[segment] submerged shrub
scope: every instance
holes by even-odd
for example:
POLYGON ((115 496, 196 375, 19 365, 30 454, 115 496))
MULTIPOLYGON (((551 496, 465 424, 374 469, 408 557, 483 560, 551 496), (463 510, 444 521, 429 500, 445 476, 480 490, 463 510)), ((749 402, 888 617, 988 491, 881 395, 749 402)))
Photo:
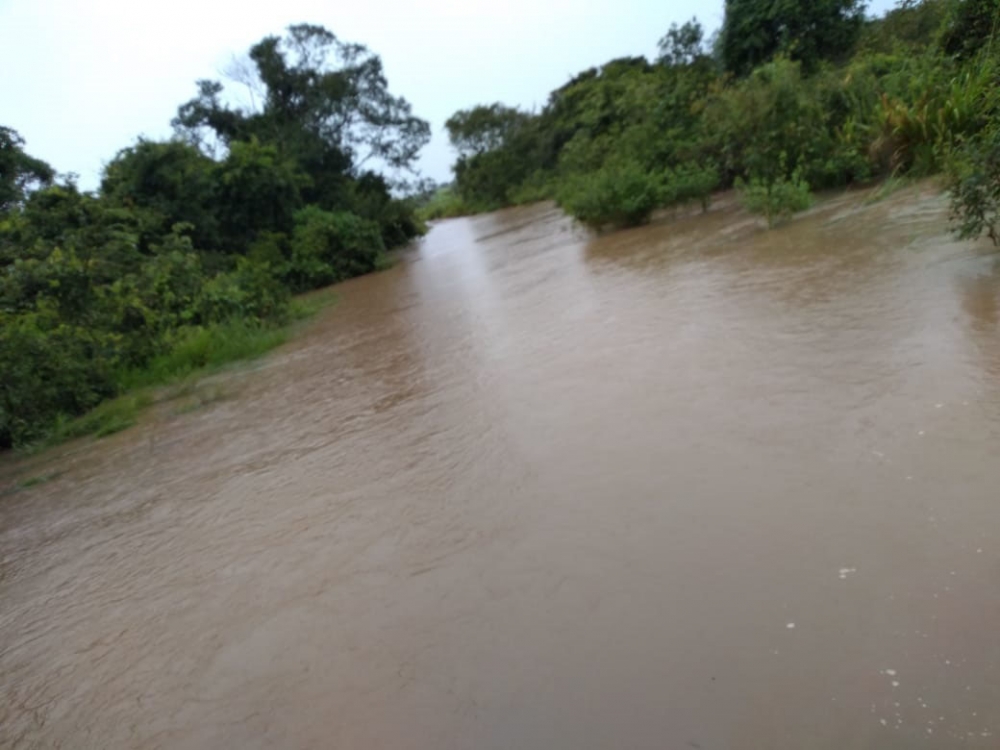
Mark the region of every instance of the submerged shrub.
POLYGON ((609 225, 617 227, 636 226, 647 222, 655 208, 664 202, 664 181, 662 176, 651 173, 636 161, 622 160, 606 164, 595 172, 575 176, 567 180, 558 192, 558 202, 571 215, 586 225, 597 228, 609 225))
POLYGON ((700 202, 704 210, 708 210, 712 191, 718 187, 720 180, 719 172, 712 166, 704 167, 696 164, 686 164, 669 173, 667 185, 663 194, 678 203, 696 200, 700 202))
POLYGON ((754 176, 748 183, 738 180, 737 185, 742 203, 746 209, 753 213, 763 215, 766 219, 770 228, 798 212, 808 209, 812 204, 812 197, 809 185, 801 176, 800 172, 796 171, 789 177, 779 177, 771 180, 754 176))
POLYGON ((948 181, 951 194, 952 218, 959 236, 964 239, 974 239, 985 233, 995 245, 1000 245, 1000 128, 995 127, 971 140, 955 151, 949 160, 948 181))

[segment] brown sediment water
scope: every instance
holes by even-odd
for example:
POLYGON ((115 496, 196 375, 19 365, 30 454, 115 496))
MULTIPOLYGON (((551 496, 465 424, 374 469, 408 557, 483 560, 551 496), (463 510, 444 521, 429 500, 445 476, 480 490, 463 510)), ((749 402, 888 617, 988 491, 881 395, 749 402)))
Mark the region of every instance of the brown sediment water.
POLYGON ((860 193, 836 197, 770 233, 733 205, 594 238, 549 205, 440 223, 391 270, 342 285, 339 303, 294 342, 241 376, 236 396, 182 416, 156 418, 108 439, 55 449, 31 468, 55 478, 0 499, 0 746, 14 748, 185 748, 802 750, 1000 748, 1000 258, 988 244, 959 243, 948 235, 946 199, 920 185, 870 205, 860 193))

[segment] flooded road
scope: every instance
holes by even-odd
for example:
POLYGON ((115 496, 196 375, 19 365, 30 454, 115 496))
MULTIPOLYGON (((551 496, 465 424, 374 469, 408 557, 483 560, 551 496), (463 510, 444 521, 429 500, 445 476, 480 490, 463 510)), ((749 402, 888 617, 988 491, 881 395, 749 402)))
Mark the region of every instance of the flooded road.
POLYGON ((772 233, 732 206, 593 239, 546 205, 442 223, 393 270, 343 285, 340 302, 296 341, 231 383, 235 395, 191 414, 162 417, 102 441, 58 449, 29 470, 61 473, 49 482, 0 497, 0 746, 14 748, 188 748, 790 750, 1000 748, 1000 259, 987 244, 956 243, 947 235, 946 202, 924 185, 867 206, 862 195, 840 196, 772 233))

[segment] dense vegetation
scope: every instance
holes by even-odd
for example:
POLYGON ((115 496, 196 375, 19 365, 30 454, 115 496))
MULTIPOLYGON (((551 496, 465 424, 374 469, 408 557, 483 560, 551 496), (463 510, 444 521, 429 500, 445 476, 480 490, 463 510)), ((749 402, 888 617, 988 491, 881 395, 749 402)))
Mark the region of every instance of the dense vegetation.
POLYGON ((923 176, 947 170, 964 235, 1000 234, 1000 119, 997 115, 1000 45, 996 42, 1000 0, 903 0, 882 18, 866 19, 862 0, 726 0, 724 26, 710 42, 696 20, 671 28, 660 43, 658 59, 625 58, 582 72, 553 93, 539 112, 524 112, 496 103, 457 112, 446 125, 457 156, 454 185, 430 204, 430 215, 452 215, 552 197, 569 213, 593 227, 644 223, 657 208, 694 200, 706 206, 713 191, 737 186, 745 205, 773 223, 810 205, 810 192, 899 175, 923 176))
POLYGON ((186 372, 196 366, 256 353, 282 339, 274 329, 289 317, 289 295, 377 269, 387 249, 406 242, 422 231, 410 201, 397 199, 385 177, 373 169, 407 170, 429 138, 429 125, 413 116, 408 102, 390 94, 379 58, 360 45, 343 43, 321 26, 291 26, 286 36, 263 38, 231 72, 248 102, 241 107, 220 82, 200 81, 196 97, 179 108, 172 141, 141 141, 120 151, 106 166, 99 190, 89 194, 25 151, 23 139, 7 127, 0 132, 0 448, 30 444, 66 428, 67 421, 136 384, 186 372))

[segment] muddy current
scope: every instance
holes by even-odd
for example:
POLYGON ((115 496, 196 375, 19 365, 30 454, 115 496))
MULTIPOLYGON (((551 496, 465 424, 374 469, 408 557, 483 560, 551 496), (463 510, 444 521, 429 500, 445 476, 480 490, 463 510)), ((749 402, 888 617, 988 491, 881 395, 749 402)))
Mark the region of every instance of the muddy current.
POLYGON ((1000 256, 987 244, 957 242, 948 233, 946 199, 922 185, 873 203, 864 192, 837 196, 772 232, 725 200, 708 213, 666 216, 643 228, 593 237, 546 204, 438 224, 390 270, 341 285, 338 301, 294 341, 250 368, 215 377, 224 395, 187 414, 161 407, 136 427, 103 440, 65 445, 41 456, 0 460, 0 464, 0 748, 335 748, 347 750, 689 750, 892 750, 1000 747, 1000 256))

